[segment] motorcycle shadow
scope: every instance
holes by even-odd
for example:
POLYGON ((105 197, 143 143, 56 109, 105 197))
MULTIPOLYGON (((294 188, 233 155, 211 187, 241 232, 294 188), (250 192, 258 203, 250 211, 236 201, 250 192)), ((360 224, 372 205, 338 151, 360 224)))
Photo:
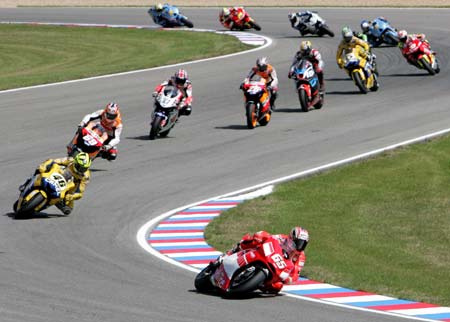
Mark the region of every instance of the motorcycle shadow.
POLYGON ((206 293, 198 292, 197 290, 193 289, 194 290, 189 290, 189 292, 196 293, 199 295, 210 296, 221 297, 222 299, 231 300, 248 300, 252 299, 271 298, 275 297, 286 296, 282 293, 278 293, 276 294, 270 293, 265 293, 258 291, 253 292, 249 293, 230 296, 231 295, 225 295, 219 292, 212 292, 206 293))
POLYGON ((278 113, 298 113, 302 112, 301 109, 301 107, 300 106, 296 107, 298 106, 294 107, 288 108, 277 108, 276 111, 278 113))
POLYGON ((425 72, 421 73, 415 73, 397 74, 383 74, 383 77, 417 77, 430 76, 428 72, 425 72))
POLYGON ((51 213, 41 212, 37 213, 24 217, 19 218, 15 218, 15 214, 14 212, 10 212, 8 213, 7 213, 3 216, 7 216, 12 219, 16 220, 20 220, 20 221, 24 220, 43 219, 58 218, 62 218, 67 217, 67 216, 60 213, 51 213))
POLYGON ((227 126, 219 126, 215 127, 215 129, 219 129, 236 130, 248 130, 248 127, 245 125, 229 125, 227 126))
POLYGON ((336 91, 326 92, 327 95, 358 95, 362 93, 358 90, 354 90, 356 91, 336 91))

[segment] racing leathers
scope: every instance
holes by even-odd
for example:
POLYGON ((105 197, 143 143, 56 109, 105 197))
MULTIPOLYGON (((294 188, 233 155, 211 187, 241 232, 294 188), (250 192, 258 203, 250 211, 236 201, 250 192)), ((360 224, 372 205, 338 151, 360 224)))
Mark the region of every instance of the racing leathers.
POLYGON ((155 7, 151 7, 148 11, 149 14, 152 18, 155 24, 157 24, 164 27, 173 27, 170 23, 166 18, 166 16, 170 16, 170 7, 168 4, 164 4, 161 11, 157 11, 155 7))
POLYGON ((120 141, 120 136, 122 132, 123 126, 120 111, 118 113, 117 117, 113 120, 108 119, 104 114, 106 113, 104 109, 100 109, 93 113, 89 114, 84 117, 79 125, 80 127, 84 127, 90 123, 91 121, 100 120, 100 123, 106 131, 108 138, 104 141, 103 152, 100 153, 101 157, 110 161, 115 160, 117 157, 118 152, 117 147, 120 141))
POLYGON ((317 23, 318 19, 318 15, 308 10, 301 12, 293 13, 289 15, 289 19, 292 27, 298 30, 299 30, 302 35, 304 34, 304 31, 308 24, 309 25, 314 25, 317 23))
POLYGON ((298 280, 301 271, 304 266, 306 259, 305 251, 296 251, 294 242, 288 235, 280 234, 273 235, 265 231, 259 231, 252 235, 248 234, 244 235, 241 241, 231 250, 226 254, 231 254, 242 250, 254 248, 270 240, 279 244, 283 250, 286 266, 280 275, 282 281, 273 283, 269 285, 264 285, 264 291, 272 293, 276 293, 280 292, 284 284, 290 284, 298 280))
POLYGON ((260 71, 257 66, 253 67, 250 71, 246 78, 245 78, 243 83, 247 82, 251 79, 256 75, 257 75, 266 80, 267 87, 271 94, 270 103, 272 109, 275 109, 275 101, 278 95, 278 79, 277 74, 275 69, 271 64, 267 64, 267 69, 264 71, 260 71))
POLYGON ((300 51, 297 51, 293 59, 290 70, 287 77, 291 78, 295 69, 295 67, 301 60, 305 59, 311 62, 318 77, 320 86, 319 90, 323 93, 325 89, 324 82, 324 76, 323 72, 324 66, 324 62, 319 51, 316 49, 311 49, 309 54, 305 55, 300 51))
POLYGON ((178 85, 175 81, 173 77, 155 87, 155 89, 153 93, 153 97, 156 97, 158 93, 160 93, 163 88, 168 85, 177 87, 183 94, 183 98, 178 106, 179 116, 184 115, 190 115, 192 111, 192 103, 193 99, 192 92, 192 85, 189 79, 185 81, 184 85, 178 85))
POLYGON ((224 27, 231 30, 241 30, 245 29, 244 24, 241 20, 243 20, 247 14, 244 8, 242 7, 231 7, 227 9, 230 11, 228 12, 230 12, 228 16, 224 17, 222 11, 219 15, 219 20, 224 27))
POLYGON ((409 44, 413 41, 417 39, 421 41, 426 43, 426 46, 423 46, 424 54, 426 55, 430 55, 433 53, 430 48, 428 40, 425 39, 425 34, 410 34, 406 37, 406 41, 403 41, 399 40, 398 46, 400 49, 402 54, 406 59, 408 63, 412 65, 417 66, 417 62, 409 56, 408 51, 409 44))

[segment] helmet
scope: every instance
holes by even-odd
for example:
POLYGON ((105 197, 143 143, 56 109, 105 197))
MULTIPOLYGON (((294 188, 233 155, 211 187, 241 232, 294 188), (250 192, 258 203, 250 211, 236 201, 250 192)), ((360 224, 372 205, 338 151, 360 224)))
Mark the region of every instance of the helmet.
POLYGON ((175 84, 178 85, 184 85, 188 79, 188 75, 186 71, 183 69, 179 69, 174 75, 175 84))
POLYGON ((261 57, 256 60, 256 65, 258 69, 258 70, 262 72, 267 70, 268 62, 267 58, 265 57, 261 57))
POLYGON ((360 25, 363 32, 367 32, 369 30, 370 24, 368 20, 362 20, 360 25))
POLYGON ((76 173, 81 175, 87 171, 91 165, 92 162, 88 154, 84 152, 80 152, 74 157, 73 164, 73 169, 76 173))
POLYGON ((163 5, 160 3, 159 3, 155 5, 155 10, 158 11, 158 12, 163 10, 163 5))
POLYGON ((402 30, 398 31, 398 38, 400 42, 405 42, 407 38, 408 35, 406 30, 402 30))
POLYGON ((295 245, 297 251, 303 251, 306 247, 309 241, 309 234, 307 230, 301 227, 294 227, 291 231, 289 235, 292 240, 294 241, 295 245))
POLYGON ((119 105, 113 102, 111 102, 107 104, 104 110, 103 117, 110 121, 114 120, 118 117, 119 111, 119 105))
POLYGON ((223 8, 222 11, 222 15, 225 19, 226 18, 230 15, 230 10, 227 8, 223 8))
POLYGON ((302 41, 300 45, 300 50, 302 54, 303 55, 309 55, 312 49, 312 45, 311 41, 307 40, 306 41, 302 41))
POLYGON ((295 17, 295 13, 289 13, 288 15, 288 19, 291 20, 295 17))
POLYGON ((348 43, 349 42, 350 42, 353 36, 353 34, 352 30, 348 27, 344 27, 342 30, 342 34, 344 41, 348 43))

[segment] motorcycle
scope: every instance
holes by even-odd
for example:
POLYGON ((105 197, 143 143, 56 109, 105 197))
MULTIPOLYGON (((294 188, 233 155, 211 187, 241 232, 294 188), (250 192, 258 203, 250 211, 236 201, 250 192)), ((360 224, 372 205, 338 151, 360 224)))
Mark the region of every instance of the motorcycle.
POLYGON ((160 25, 165 28, 180 27, 185 26, 189 28, 193 28, 194 27, 193 23, 189 19, 189 18, 181 14, 176 6, 165 4, 163 9, 160 13, 156 11, 153 7, 148 10, 148 13, 152 18, 155 23, 160 25))
POLYGON ((70 143, 67 146, 67 153, 69 157, 75 157, 78 153, 83 152, 88 153, 91 160, 93 160, 103 152, 104 142, 107 140, 108 136, 105 129, 101 125, 100 123, 91 122, 84 127, 78 129, 70 143))
POLYGON ((211 263, 198 273, 195 279, 194 284, 197 291, 204 293, 210 293, 216 291, 225 296, 236 296, 250 293, 259 289, 263 292, 270 292, 270 286, 274 283, 282 281, 280 275, 289 264, 285 259, 284 253, 279 243, 270 239, 255 248, 251 249, 242 250, 232 254, 227 254, 220 256, 216 261, 211 263))
POLYGON ((55 204, 64 199, 67 192, 75 186, 72 176, 68 170, 56 164, 54 164, 48 172, 42 173, 36 173, 21 187, 21 191, 18 200, 13 204, 14 216, 17 219, 27 217, 39 212, 55 204))
POLYGON ((399 42, 398 35, 397 31, 393 28, 385 18, 381 17, 377 17, 377 18, 373 20, 369 28, 369 32, 372 37, 369 37, 369 42, 372 47, 377 47, 384 43, 393 46, 397 46, 398 42, 399 42))
POLYGON ((248 129, 254 129, 258 123, 262 126, 266 126, 269 122, 271 118, 271 113, 270 98, 271 94, 267 87, 266 80, 259 76, 255 75, 253 78, 246 82, 241 86, 244 93, 246 114, 247 125, 248 129))
POLYGON ((237 14, 233 14, 231 19, 234 23, 232 27, 227 23, 224 21, 222 17, 220 17, 220 21, 223 26, 228 29, 233 30, 246 30, 254 28, 255 30, 260 31, 261 29, 260 25, 252 18, 250 17, 248 13, 244 8, 240 7, 239 7, 237 11, 237 14))
POLYGON ((319 94, 319 82, 317 74, 315 73, 313 65, 310 61, 304 59, 299 61, 297 65, 293 68, 293 72, 291 77, 295 80, 302 112, 307 112, 311 109, 314 108, 318 109, 322 108, 324 100, 324 96, 319 94))
POLYGON ((345 68, 357 87, 358 87, 361 93, 366 94, 370 91, 377 91, 379 87, 377 75, 373 71, 373 67, 369 64, 367 64, 367 60, 361 57, 359 53, 358 49, 354 48, 351 52, 346 53, 344 57, 344 68, 345 68))
POLYGON ((434 75, 440 72, 440 67, 437 59, 434 52, 432 52, 429 44, 427 41, 423 41, 418 38, 411 40, 406 47, 402 49, 402 53, 410 63, 414 65, 418 68, 427 70, 430 75, 434 75), (426 51, 431 51, 429 55, 425 54, 426 51))
POLYGON ((183 98, 183 94, 179 89, 174 86, 168 85, 162 88, 160 92, 156 95, 154 105, 154 110, 152 114, 152 119, 150 124, 151 128, 149 134, 149 139, 154 140, 158 135, 161 137, 166 137, 175 125, 178 119, 179 113, 179 106, 183 98))
POLYGON ((311 17, 306 22, 306 19, 302 17, 297 14, 293 13, 288 16, 289 19, 293 28, 299 31, 302 37, 307 34, 317 35, 321 37, 325 35, 330 35, 328 36, 334 37, 334 33, 326 23, 326 21, 322 18, 315 12, 311 12, 311 17))

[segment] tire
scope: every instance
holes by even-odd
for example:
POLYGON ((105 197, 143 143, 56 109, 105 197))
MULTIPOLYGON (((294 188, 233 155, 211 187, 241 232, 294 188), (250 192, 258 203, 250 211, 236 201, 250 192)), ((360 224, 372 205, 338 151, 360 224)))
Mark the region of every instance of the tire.
POLYGON ((254 22, 250 22, 251 26, 256 30, 259 31, 261 30, 261 26, 255 22, 253 21, 254 22))
POLYGON ((308 100, 306 92, 304 89, 300 89, 298 93, 301 109, 303 112, 307 112, 309 111, 308 100))
POLYGON ((379 85, 377 76, 378 75, 374 74, 374 83, 372 87, 371 86, 370 91, 375 92, 379 89, 379 85))
POLYGON ((335 35, 333 31, 327 26, 323 25, 322 28, 322 30, 324 34, 328 34, 330 37, 334 37, 335 35))
POLYGON ((192 22, 186 18, 181 18, 181 22, 187 27, 189 28, 193 28, 194 26, 192 22))
POLYGON ((435 60, 436 68, 434 70, 437 75, 440 71, 440 68, 438 60, 435 58, 435 60))
POLYGON ((271 118, 271 112, 268 113, 264 116, 265 117, 259 120, 259 124, 262 126, 266 126, 269 122, 271 118))
POLYGON ((32 197, 31 200, 19 209, 17 209, 17 205, 14 206, 16 206, 15 219, 23 218, 29 216, 35 212, 34 208, 40 204, 45 200, 44 196, 40 193, 38 193, 32 197))
POLYGON ((361 93, 366 94, 368 93, 368 90, 363 81, 359 73, 360 72, 353 72, 352 75, 352 77, 356 85, 359 89, 361 93))
POLYGON ((214 291, 214 287, 211 282, 210 277, 213 272, 210 265, 206 266, 200 273, 199 272, 195 278, 194 285, 197 291, 203 293, 208 293, 214 291))
POLYGON ((156 116, 152 123, 149 135, 149 138, 150 140, 154 140, 159 133, 160 129, 160 124, 162 120, 163 119, 159 116, 156 116))
POLYGON ((427 70, 430 75, 435 75, 436 73, 434 69, 432 67, 428 62, 426 59, 422 58, 421 60, 420 58, 420 61, 425 70, 427 70))
POLYGON ((261 269, 251 266, 253 267, 248 267, 235 276, 232 280, 230 284, 229 293, 232 294, 243 294, 251 292, 257 289, 262 285, 266 278, 265 273, 261 269))
POLYGON ((248 103, 246 107, 246 115, 247 125, 248 129, 253 129, 255 128, 257 123, 256 106, 254 103, 248 103))
POLYGON ((170 129, 166 131, 161 133, 160 131, 159 135, 161 137, 167 137, 170 132, 170 129))

